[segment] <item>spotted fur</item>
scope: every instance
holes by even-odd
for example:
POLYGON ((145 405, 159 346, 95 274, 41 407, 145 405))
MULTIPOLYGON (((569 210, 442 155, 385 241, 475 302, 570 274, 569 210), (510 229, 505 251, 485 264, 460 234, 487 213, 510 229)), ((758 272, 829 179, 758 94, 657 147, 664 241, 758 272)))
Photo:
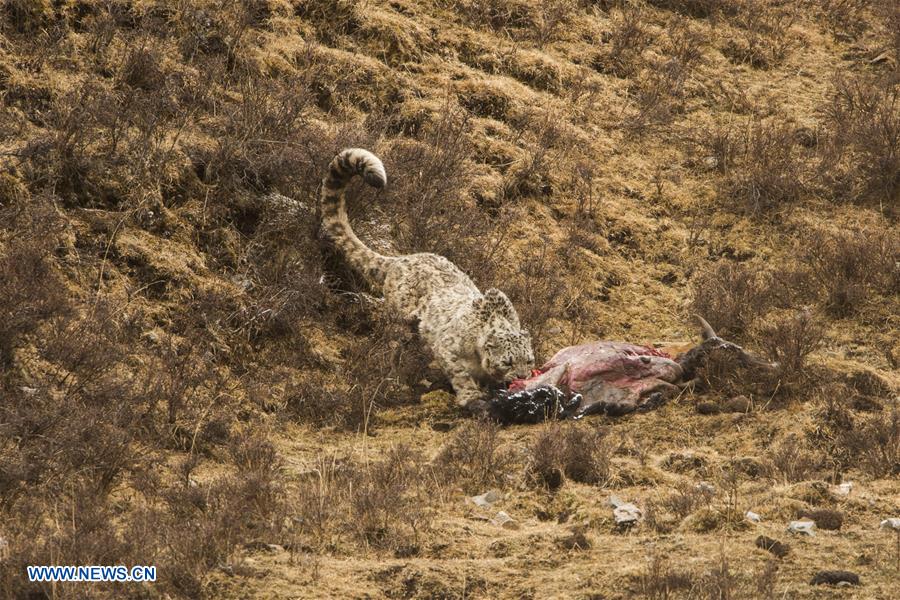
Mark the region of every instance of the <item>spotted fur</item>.
POLYGON ((367 183, 377 188, 386 186, 387 177, 382 163, 374 154, 362 149, 346 149, 333 158, 323 183, 321 206, 324 231, 353 267, 360 271, 375 288, 380 288, 389 307, 411 322, 417 322, 420 333, 450 380, 461 406, 484 400, 486 385, 529 376, 535 362, 529 333, 521 327, 517 313, 505 293, 493 288, 482 294, 468 276, 444 257, 429 252, 388 257, 370 249, 355 235, 348 221, 344 197, 345 185, 356 175, 361 175, 367 183))

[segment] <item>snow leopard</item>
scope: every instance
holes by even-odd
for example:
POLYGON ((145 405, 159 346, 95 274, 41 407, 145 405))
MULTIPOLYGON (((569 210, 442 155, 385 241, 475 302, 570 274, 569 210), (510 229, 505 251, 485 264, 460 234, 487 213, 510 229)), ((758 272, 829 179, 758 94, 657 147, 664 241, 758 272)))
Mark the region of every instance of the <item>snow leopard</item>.
POLYGON ((481 412, 486 408, 491 386, 530 376, 535 360, 529 332, 521 326, 518 314, 507 296, 494 287, 482 293, 469 277, 448 259, 432 252, 392 256, 380 254, 361 241, 351 228, 346 211, 344 188, 354 176, 360 175, 367 184, 381 190, 387 183, 387 176, 381 160, 371 152, 356 147, 341 151, 334 157, 323 180, 320 207, 323 233, 344 256, 349 265, 361 273, 374 290, 380 290, 388 308, 408 322, 417 324, 418 331, 452 385, 458 405, 474 412, 481 412))

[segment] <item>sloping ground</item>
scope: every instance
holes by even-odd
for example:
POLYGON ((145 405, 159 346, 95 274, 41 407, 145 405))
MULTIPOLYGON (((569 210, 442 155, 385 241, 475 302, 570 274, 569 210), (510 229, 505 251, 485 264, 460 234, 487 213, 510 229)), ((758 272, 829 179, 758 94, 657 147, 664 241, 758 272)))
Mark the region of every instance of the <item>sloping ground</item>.
POLYGON ((900 335, 900 144, 899 11, 895 2, 780 2, 773 0, 606 2, 495 0, 99 2, 15 0, 4 5, 0 59, 0 255, 0 356, 4 368, 0 420, 0 533, 12 555, 0 563, 0 589, 5 595, 275 597, 891 597, 900 582, 895 536, 877 528, 880 519, 900 515, 900 335), (691 341, 690 313, 699 311, 722 333, 783 362, 779 381, 753 386, 710 371, 711 390, 683 396, 655 413, 566 425, 499 429, 458 414, 423 350, 316 236, 315 201, 322 170, 341 147, 366 146, 384 158, 390 184, 383 193, 352 189, 350 217, 363 238, 386 251, 432 250, 452 258, 482 285, 507 290, 545 359, 562 346, 597 338, 645 343, 691 341), (132 587, 27 584, 24 564, 158 564, 159 583, 132 587), (789 536, 785 525, 806 511, 839 511, 842 526, 805 539, 789 536), (617 529, 607 502, 612 494, 641 507, 645 518, 630 530, 617 529), (814 588, 808 582, 822 568, 858 572, 860 588, 814 588), (753 544, 760 534, 791 544, 780 560, 753 544), (494 487, 504 496, 487 510, 463 500, 494 487), (492 523, 499 509, 515 518, 515 529, 492 523), (743 519, 747 509, 763 515, 759 525, 743 519), (848 497, 837 492, 841 480, 855 484, 848 497))

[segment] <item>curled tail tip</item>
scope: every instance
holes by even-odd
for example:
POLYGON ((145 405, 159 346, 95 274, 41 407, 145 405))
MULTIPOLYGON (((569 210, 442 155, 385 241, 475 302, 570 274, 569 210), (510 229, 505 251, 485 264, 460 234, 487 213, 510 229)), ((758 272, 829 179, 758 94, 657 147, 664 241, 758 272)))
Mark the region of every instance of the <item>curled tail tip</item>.
POLYGON ((383 188, 387 183, 387 177, 385 169, 381 160, 374 154, 367 150, 359 148, 349 148, 340 152, 336 158, 336 162, 349 174, 357 174, 361 175, 367 184, 378 189, 383 188))

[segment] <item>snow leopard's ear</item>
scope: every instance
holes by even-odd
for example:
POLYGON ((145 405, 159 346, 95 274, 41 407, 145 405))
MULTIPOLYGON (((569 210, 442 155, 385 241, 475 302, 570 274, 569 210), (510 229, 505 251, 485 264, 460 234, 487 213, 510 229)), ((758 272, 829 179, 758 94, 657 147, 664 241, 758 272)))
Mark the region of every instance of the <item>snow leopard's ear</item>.
POLYGON ((485 293, 483 297, 475 300, 473 304, 481 320, 487 322, 500 318, 508 321, 517 328, 519 327, 519 318, 512 304, 506 295, 501 291, 495 288, 490 288, 485 293))

